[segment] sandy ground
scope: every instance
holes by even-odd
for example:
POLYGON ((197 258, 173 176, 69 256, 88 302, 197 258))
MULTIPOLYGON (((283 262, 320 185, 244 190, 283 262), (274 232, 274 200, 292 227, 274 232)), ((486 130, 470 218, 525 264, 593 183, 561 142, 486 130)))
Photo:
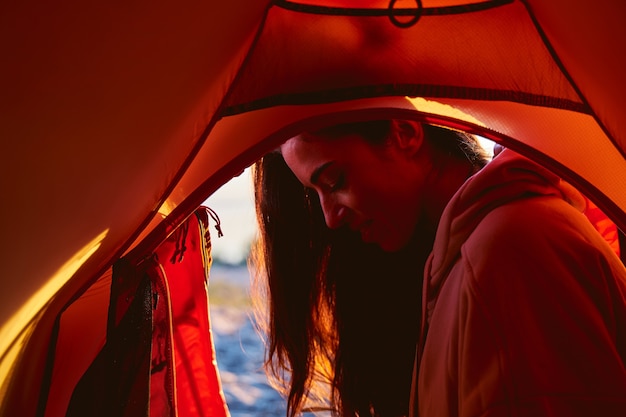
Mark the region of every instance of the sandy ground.
POLYGON ((232 417, 264 417, 285 416, 285 401, 269 384, 262 368, 264 349, 260 336, 256 332, 252 323, 249 299, 249 275, 246 267, 225 267, 214 265, 211 270, 209 285, 210 311, 217 360, 225 396, 232 417))

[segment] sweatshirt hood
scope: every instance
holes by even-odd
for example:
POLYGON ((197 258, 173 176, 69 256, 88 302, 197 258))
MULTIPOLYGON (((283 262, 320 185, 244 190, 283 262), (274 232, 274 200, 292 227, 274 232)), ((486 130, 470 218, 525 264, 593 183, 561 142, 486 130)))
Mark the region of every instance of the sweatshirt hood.
POLYGON ((559 196, 580 210, 584 210, 586 201, 580 193, 553 173, 534 162, 510 150, 504 150, 481 170, 470 178, 459 188, 446 207, 439 222, 432 253, 427 264, 426 273, 427 284, 425 298, 433 301, 433 292, 437 293, 459 255, 461 247, 470 235, 487 214, 497 207, 518 200, 538 196, 559 196))

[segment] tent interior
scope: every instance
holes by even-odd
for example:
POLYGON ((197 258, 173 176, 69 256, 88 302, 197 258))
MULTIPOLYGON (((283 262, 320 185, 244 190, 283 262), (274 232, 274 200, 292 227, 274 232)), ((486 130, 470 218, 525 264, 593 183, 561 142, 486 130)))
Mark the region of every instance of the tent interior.
POLYGON ((190 2, 183 5, 171 2, 89 4, 72 0, 60 5, 7 2, 0 7, 0 41, 6 64, 1 69, 3 88, 0 111, 4 162, 0 179, 3 198, 0 327, 0 415, 42 416, 85 415, 99 405, 99 411, 134 414, 163 409, 166 414, 228 415, 212 350, 206 291, 210 276, 211 214, 199 206, 223 184, 290 137, 302 131, 341 122, 387 118, 408 118, 478 134, 539 162, 581 190, 622 231, 626 230, 626 85, 620 47, 626 37, 624 3, 553 0, 421 0, 415 1, 337 0, 190 2))

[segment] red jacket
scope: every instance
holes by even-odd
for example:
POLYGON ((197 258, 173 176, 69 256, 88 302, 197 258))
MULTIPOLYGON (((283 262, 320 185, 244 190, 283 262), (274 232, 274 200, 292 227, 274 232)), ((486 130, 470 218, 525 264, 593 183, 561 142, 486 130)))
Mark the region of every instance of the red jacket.
POLYGON ((413 385, 418 397, 412 408, 420 417, 537 416, 626 416, 626 270, 614 252, 575 205, 576 200, 555 174, 510 151, 504 151, 460 189, 449 203, 440 221, 433 251, 426 267, 423 310, 424 319, 419 357, 419 373, 413 385))

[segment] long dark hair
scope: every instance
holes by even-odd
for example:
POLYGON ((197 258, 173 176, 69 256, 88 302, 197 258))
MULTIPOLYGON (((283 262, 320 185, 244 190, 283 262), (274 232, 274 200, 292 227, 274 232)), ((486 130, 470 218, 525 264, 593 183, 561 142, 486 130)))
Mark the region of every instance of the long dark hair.
MULTIPOLYGON (((419 331, 423 266, 432 246, 433 236, 416 236, 408 246, 400 252, 386 253, 374 245, 363 243, 358 235, 346 230, 330 230, 326 227, 319 201, 315 193, 308 193, 291 172, 279 153, 273 152, 264 157, 253 166, 259 238, 250 258, 256 269, 253 299, 257 301, 257 322, 267 339, 266 369, 275 386, 287 395, 288 416, 292 417, 304 410, 327 407, 337 416, 398 416, 407 414, 415 350, 419 331)), ((432 126, 424 126, 426 136, 442 154, 454 155, 482 166, 487 159, 474 138, 460 133, 432 126)), ((354 132, 374 144, 382 145, 392 129, 391 121, 385 120, 334 126, 321 133, 330 137, 354 132)))

